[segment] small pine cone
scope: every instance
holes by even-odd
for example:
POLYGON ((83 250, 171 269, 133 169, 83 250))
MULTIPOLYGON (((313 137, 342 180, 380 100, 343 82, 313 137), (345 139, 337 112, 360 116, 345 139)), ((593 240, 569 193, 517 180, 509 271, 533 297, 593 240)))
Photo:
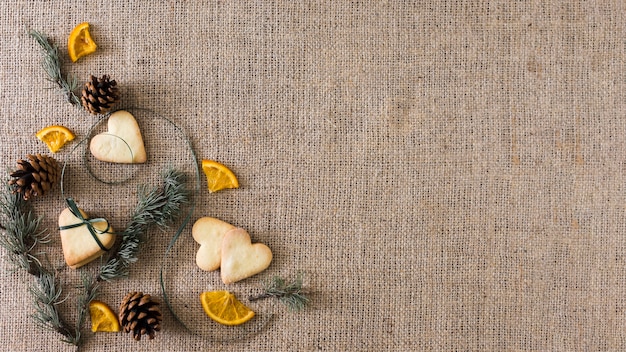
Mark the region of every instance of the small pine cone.
POLYGON ((109 75, 104 75, 99 79, 91 74, 89 81, 85 83, 82 93, 81 101, 84 108, 92 114, 104 114, 111 110, 113 105, 118 102, 120 98, 116 80, 110 80, 109 75))
POLYGON ((126 295, 122 301, 119 312, 119 321, 125 332, 132 332, 133 338, 138 341, 141 340, 142 335, 147 334, 150 340, 154 338, 156 331, 160 331, 160 324, 162 320, 162 316, 159 307, 159 303, 153 300, 149 294, 144 295, 142 292, 131 292, 126 295))
POLYGON ((51 189, 54 185, 58 183, 60 179, 61 169, 55 158, 44 155, 39 154, 35 155, 27 155, 27 160, 18 160, 18 168, 9 175, 14 178, 9 181, 9 185, 15 187, 12 192, 22 194, 24 201, 36 196, 42 196, 51 189))

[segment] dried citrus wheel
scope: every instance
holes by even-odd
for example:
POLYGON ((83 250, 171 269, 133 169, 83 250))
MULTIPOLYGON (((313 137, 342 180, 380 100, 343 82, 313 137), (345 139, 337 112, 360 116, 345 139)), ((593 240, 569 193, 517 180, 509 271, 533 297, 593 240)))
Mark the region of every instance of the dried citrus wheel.
POLYGON ((208 190, 211 192, 216 192, 223 189, 232 188, 239 188, 239 183, 236 176, 229 168, 222 164, 218 162, 210 160, 202 160, 202 168, 207 178, 208 186, 208 190))
POLYGON ((92 332, 118 332, 121 330, 119 322, 117 317, 110 307, 103 302, 96 300, 92 300, 89 305, 89 308, 92 325, 92 332))
POLYGON ((234 326, 242 324, 253 318, 255 313, 236 298, 235 295, 227 291, 210 291, 206 292, 203 292, 200 296, 202 306, 206 314, 215 321, 224 325, 234 326))
POLYGON ((88 22, 83 22, 75 27, 70 34, 68 41, 68 51, 70 58, 72 62, 76 62, 80 58, 84 56, 88 55, 96 51, 97 46, 91 36, 89 30, 90 26, 88 22))
POLYGON ((73 140, 75 136, 69 129, 63 126, 53 125, 44 128, 38 132, 37 131, 36 137, 42 141, 47 145, 51 152, 55 153, 65 145, 69 141, 73 140))

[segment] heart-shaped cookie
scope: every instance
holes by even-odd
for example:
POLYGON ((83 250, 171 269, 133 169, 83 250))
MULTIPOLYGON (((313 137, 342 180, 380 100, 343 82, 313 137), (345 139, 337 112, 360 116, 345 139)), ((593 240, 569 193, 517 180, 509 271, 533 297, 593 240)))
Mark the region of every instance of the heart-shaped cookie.
POLYGON ((108 131, 97 135, 92 138, 90 144, 90 151, 98 160, 116 163, 146 163, 147 157, 141 133, 137 122, 132 114, 127 111, 119 110, 110 115, 107 123, 108 131))
MULTIPOLYGON (((70 209, 66 208, 61 213, 59 217, 59 222, 60 234, 64 257, 67 265, 74 269, 76 269, 88 263, 101 256, 105 252, 96 241, 93 237, 87 225, 83 223, 83 220, 74 215, 70 209)), ((91 226, 96 230, 95 234, 104 248, 109 249, 113 246, 115 241, 114 230, 110 228, 106 230, 108 225, 106 221, 91 222, 91 226)), ((89 219, 82 209, 76 208, 84 219, 89 219)))
POLYGON ((211 271, 218 269, 221 263, 221 249, 224 236, 228 231, 235 228, 234 226, 219 219, 208 217, 204 217, 197 220, 194 224, 192 230, 192 235, 195 241, 199 243, 200 247, 197 252, 196 257, 196 263, 202 270, 211 271))
POLYGON ((272 253, 269 247, 263 244, 259 243, 252 244, 249 234, 244 230, 240 228, 235 228, 227 232, 224 236, 221 249, 221 275, 222 281, 226 284, 233 283, 257 274, 268 268, 272 260, 272 253))

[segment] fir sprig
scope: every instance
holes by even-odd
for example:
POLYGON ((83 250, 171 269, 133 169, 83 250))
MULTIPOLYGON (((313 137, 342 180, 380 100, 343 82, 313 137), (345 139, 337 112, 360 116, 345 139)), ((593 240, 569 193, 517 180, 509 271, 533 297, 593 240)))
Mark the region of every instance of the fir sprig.
POLYGON ((63 334, 63 341, 73 344, 78 345, 80 337, 69 326, 60 315, 58 306, 62 301, 62 286, 56 275, 47 270, 34 251, 38 244, 50 242, 45 230, 41 229, 41 217, 35 216, 29 203, 18 194, 14 194, 11 188, 6 186, 0 197, 0 215, 2 231, 0 238, 0 244, 8 253, 10 259, 16 267, 25 270, 35 277, 35 282, 29 289, 35 303, 35 311, 32 317, 41 327, 63 334))
POLYGON ((78 346, 80 339, 80 331, 73 331, 60 315, 58 307, 64 300, 61 296, 62 292, 62 287, 56 275, 46 270, 42 267, 39 275, 36 279, 36 284, 30 287, 30 293, 34 299, 35 311, 32 317, 42 328, 60 333, 65 337, 61 341, 78 346))
POLYGON ((74 93, 78 87, 78 81, 76 77, 68 74, 66 79, 62 76, 61 69, 62 61, 59 55, 58 48, 57 46, 51 43, 45 35, 35 30, 30 29, 28 32, 30 36, 34 38, 44 51, 44 56, 42 65, 50 81, 55 83, 59 87, 69 103, 78 107, 81 107, 81 99, 74 93))
POLYGON ((0 246, 4 248, 9 253, 9 257, 16 267, 23 269, 34 275, 38 276, 42 264, 36 256, 34 252, 36 244, 49 242, 49 236, 40 227, 42 218, 35 216, 29 204, 18 194, 14 194, 9 186, 6 186, 0 198, 0 222, 4 235, 0 237, 0 246))
POLYGON ((163 171, 163 184, 159 187, 150 188, 143 186, 140 190, 139 201, 129 224, 123 233, 120 246, 116 254, 107 261, 100 269, 98 280, 109 281, 128 276, 129 272, 129 266, 137 260, 139 248, 149 227, 154 225, 164 228, 168 227, 180 214, 182 206, 189 201, 189 192, 185 187, 186 175, 182 172, 172 168, 163 171))
POLYGON ((90 275, 83 271, 81 271, 81 284, 77 287, 83 292, 78 296, 77 305, 77 320, 74 329, 74 334, 76 337, 76 346, 80 342, 81 336, 81 329, 86 320, 86 317, 89 312, 89 305, 98 295, 100 286, 98 282, 90 275))
POLYGON ((292 311, 301 311, 309 304, 310 300, 307 296, 308 293, 303 288, 303 281, 302 274, 298 274, 296 278, 290 282, 278 276, 273 277, 264 283, 264 292, 259 295, 249 297, 249 301, 254 301, 267 298, 276 298, 285 305, 292 311))

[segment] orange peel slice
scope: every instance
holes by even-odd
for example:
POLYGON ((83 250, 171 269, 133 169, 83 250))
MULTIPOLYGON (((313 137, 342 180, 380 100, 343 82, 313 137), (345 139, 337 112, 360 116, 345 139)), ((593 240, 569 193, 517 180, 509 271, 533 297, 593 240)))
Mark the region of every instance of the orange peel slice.
POLYGON ((66 127, 58 125, 52 125, 54 126, 49 126, 42 129, 36 133, 36 137, 40 140, 44 142, 52 153, 58 152, 66 143, 75 139, 74 133, 66 127))
POLYGON ((219 323, 224 325, 233 326, 240 325, 248 321, 254 317, 255 313, 236 298, 235 295, 227 291, 208 291, 202 293, 200 296, 202 306, 205 312, 210 318, 219 323))
POLYGON ((202 160, 202 168, 207 180, 207 188, 211 193, 226 189, 239 188, 239 183, 237 177, 228 167, 216 161, 204 159, 206 160, 202 160))
POLYGON ((91 54, 97 50, 97 46, 91 35, 89 31, 90 27, 89 22, 84 22, 77 25, 71 32, 68 39, 68 53, 70 58, 72 62, 75 62, 82 57, 91 54))
POLYGON ((110 307, 106 303, 96 300, 92 300, 89 305, 89 309, 92 325, 92 332, 117 332, 122 331, 117 317, 110 307))

